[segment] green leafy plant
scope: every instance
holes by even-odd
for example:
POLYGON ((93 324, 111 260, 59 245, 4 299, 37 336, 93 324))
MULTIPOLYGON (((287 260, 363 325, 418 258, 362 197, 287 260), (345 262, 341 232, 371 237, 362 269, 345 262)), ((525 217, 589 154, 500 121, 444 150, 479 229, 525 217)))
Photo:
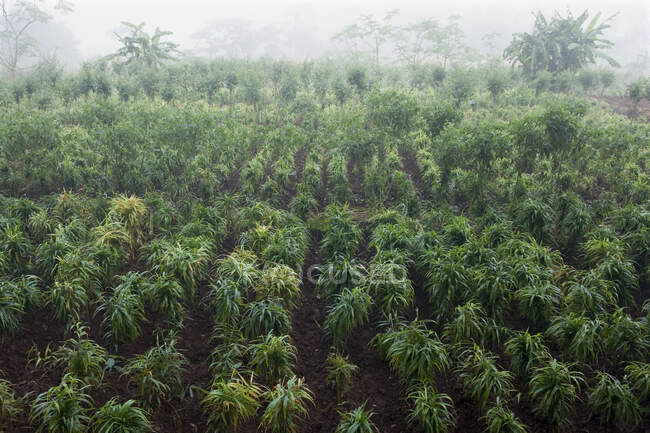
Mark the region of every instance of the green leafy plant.
POLYGON ((493 354, 484 352, 480 347, 475 344, 473 348, 469 348, 460 355, 461 362, 460 367, 460 377, 468 394, 478 402, 480 410, 484 411, 490 401, 494 401, 498 398, 505 398, 512 392, 511 375, 509 371, 505 370, 499 370, 496 362, 496 358, 493 354))
POLYGON ((184 302, 185 296, 183 288, 176 279, 163 273, 154 279, 147 282, 145 286, 145 293, 155 310, 163 314, 167 321, 176 326, 180 326, 185 312, 184 302))
POLYGON ((152 408, 158 408, 163 401, 168 401, 175 397, 179 397, 183 391, 182 374, 187 363, 185 356, 176 349, 176 341, 173 335, 162 343, 135 357, 128 361, 124 368, 124 374, 129 376, 128 384, 138 384, 141 402, 152 408))
POLYGON ((642 410, 637 397, 628 384, 620 381, 606 372, 597 372, 597 383, 592 389, 588 398, 588 402, 592 409, 593 413, 599 417, 603 423, 617 426, 621 428, 625 426, 629 427, 633 427, 639 424, 643 418, 642 410))
POLYGON ((361 326, 368 321, 368 316, 372 303, 371 297, 360 286, 353 289, 344 288, 341 293, 334 296, 334 302, 328 309, 327 316, 324 325, 324 329, 332 338, 336 347, 340 347, 344 346, 348 336, 352 330, 361 326))
POLYGON ((274 433, 296 433, 296 420, 308 414, 308 405, 313 403, 313 397, 311 392, 304 383, 304 379, 293 376, 285 382, 279 383, 272 389, 266 392, 265 395, 269 402, 261 418, 261 426, 267 431, 274 433))
POLYGON ((571 369, 571 365, 564 364, 559 362, 555 359, 551 359, 550 361, 534 369, 530 380, 529 391, 531 398, 537 402, 537 406, 536 410, 546 419, 548 423, 555 427, 564 427, 569 421, 568 416, 577 397, 580 389, 580 385, 584 382, 584 375, 578 371, 571 369))
POLYGON ((112 294, 108 299, 103 299, 95 313, 103 313, 104 317, 102 321, 102 325, 106 331, 105 335, 106 339, 112 342, 116 345, 128 341, 135 341, 141 334, 141 327, 140 323, 145 320, 144 313, 144 308, 139 287, 134 285, 135 280, 142 277, 132 273, 123 278, 123 283, 114 289, 112 294))
POLYGON ((78 379, 68 374, 62 378, 59 385, 53 386, 47 391, 38 395, 32 404, 29 417, 31 423, 38 423, 37 432, 60 433, 85 433, 90 419, 88 413, 93 402, 91 397, 86 393, 87 387, 78 379))
POLYGON ((349 358, 340 354, 334 353, 329 353, 326 363, 327 375, 326 381, 336 390, 338 400, 340 400, 349 389, 354 375, 358 372, 359 367, 349 361, 349 358))
POLYGON ((52 306, 54 313, 56 319, 62 322, 71 323, 79 321, 87 308, 88 302, 88 295, 86 290, 83 285, 81 280, 74 280, 69 282, 68 281, 61 283, 57 281, 52 287, 47 297, 47 303, 52 306))
POLYGON ((391 366, 403 378, 410 381, 422 381, 426 382, 434 379, 435 373, 447 370, 450 365, 450 359, 444 344, 438 338, 434 331, 427 329, 424 322, 414 321, 407 324, 399 323, 394 328, 382 333, 377 334, 372 341, 383 355, 387 358, 391 366))
POLYGON ((288 308, 294 308, 301 294, 299 276, 291 268, 285 265, 276 265, 263 271, 258 285, 254 288, 259 299, 274 298, 281 299, 288 308))
POLYGON ((94 433, 139 433, 154 432, 153 426, 149 419, 147 412, 137 406, 136 400, 128 400, 124 403, 120 403, 114 398, 107 402, 95 412, 90 421, 90 430, 94 433))
POLYGON ((213 388, 207 393, 201 402, 205 414, 208 419, 208 425, 211 430, 216 432, 225 431, 235 431, 240 423, 250 420, 256 413, 260 405, 260 400, 263 394, 262 389, 258 386, 254 384, 252 378, 248 382, 239 375, 231 380, 220 380, 213 383, 213 388))
POLYGON ((520 421, 511 410, 504 405, 499 398, 496 403, 490 408, 482 418, 487 423, 487 431, 490 433, 524 433, 528 432, 527 426, 520 421))
POLYGON ((4 431, 12 431, 13 424, 21 413, 22 409, 22 402, 20 398, 16 398, 15 393, 11 384, 11 383, 4 379, 0 379, 0 429, 4 431))
POLYGON ((350 412, 340 413, 341 419, 336 428, 335 433, 371 433, 380 432, 371 419, 374 414, 373 412, 367 410, 364 404, 350 412))
POLYGON ((436 392, 432 385, 420 384, 412 389, 408 394, 408 398, 412 403, 413 407, 408 417, 409 423, 417 423, 424 432, 428 433, 446 433, 452 430, 456 424, 456 417, 452 400, 448 395, 436 392))
POLYGON ((543 342, 543 337, 540 333, 531 335, 527 330, 523 332, 518 332, 505 342, 505 349, 506 353, 511 356, 510 361, 511 369, 522 378, 528 378, 533 368, 537 366, 545 359, 550 358, 550 354, 543 342))
POLYGON ((630 362, 625 368, 625 374, 626 372, 625 380, 629 385, 633 393, 639 398, 640 402, 647 402, 650 398, 650 363, 644 362, 630 362))
POLYGON ((249 303, 244 314, 242 325, 245 336, 250 339, 254 339, 267 334, 282 335, 288 334, 290 329, 290 319, 288 313, 281 304, 282 303, 274 299, 270 299, 249 303))
POLYGON ((292 344, 288 335, 280 336, 276 336, 269 334, 249 347, 250 357, 250 365, 255 373, 267 379, 271 383, 275 383, 284 378, 291 375, 293 366, 296 360, 296 349, 292 344))

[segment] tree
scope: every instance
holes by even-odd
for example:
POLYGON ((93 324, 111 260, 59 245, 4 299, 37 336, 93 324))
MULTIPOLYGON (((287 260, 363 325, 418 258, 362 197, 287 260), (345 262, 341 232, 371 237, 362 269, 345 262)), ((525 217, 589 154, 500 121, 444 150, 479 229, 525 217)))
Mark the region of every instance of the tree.
MULTIPOLYGON (((21 68, 21 63, 24 59, 39 56, 37 39, 30 34, 30 30, 38 23, 45 23, 51 20, 53 16, 39 8, 39 0, 18 0, 11 9, 5 0, 1 0, 0 4, 2 19, 0 26, 0 63, 10 74, 14 79, 21 68)), ((72 10, 72 6, 64 0, 60 0, 54 7, 59 11, 68 12, 72 10)))
POLYGON ((513 64, 521 66, 525 73, 534 76, 541 71, 548 71, 554 73, 567 70, 575 71, 590 63, 594 63, 598 57, 607 61, 611 66, 619 66, 615 60, 600 50, 614 46, 612 42, 602 37, 603 32, 610 27, 609 22, 615 17, 613 16, 598 24, 601 13, 597 13, 585 28, 583 27, 589 17, 589 13, 585 10, 580 16, 575 17, 570 13, 564 18, 557 11, 550 21, 539 11, 535 16, 535 27, 533 33, 517 33, 513 35, 513 39, 504 52, 504 58, 513 64))
POLYGON ((459 15, 450 16, 447 25, 441 25, 437 20, 426 19, 403 28, 398 32, 393 32, 396 36, 396 49, 399 57, 410 66, 417 66, 429 59, 435 58, 441 63, 444 70, 448 63, 466 49, 464 42, 465 36, 459 24, 459 15))
POLYGON ((398 12, 398 10, 391 10, 385 14, 384 18, 379 21, 371 14, 365 14, 360 17, 360 22, 347 26, 340 32, 334 35, 333 39, 341 41, 347 41, 355 51, 360 49, 359 44, 363 45, 372 53, 377 67, 379 68, 381 48, 395 33, 395 27, 390 23, 392 19, 398 12))
POLYGON ((157 28, 152 36, 143 30, 145 23, 143 22, 137 25, 127 22, 122 22, 122 24, 131 30, 130 34, 122 36, 116 33, 118 39, 123 45, 117 52, 108 56, 108 60, 119 58, 123 59, 121 65, 140 64, 149 67, 157 68, 163 64, 165 60, 177 60, 173 55, 178 53, 178 44, 160 40, 165 36, 173 34, 171 31, 164 31, 157 28))

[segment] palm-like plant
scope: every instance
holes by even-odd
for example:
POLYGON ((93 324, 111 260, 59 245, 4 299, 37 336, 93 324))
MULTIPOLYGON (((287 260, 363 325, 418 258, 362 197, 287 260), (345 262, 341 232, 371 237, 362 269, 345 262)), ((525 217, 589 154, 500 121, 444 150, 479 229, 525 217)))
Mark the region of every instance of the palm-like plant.
POLYGON ((511 293, 514 287, 514 281, 508 268, 503 262, 492 260, 476 275, 476 288, 475 297, 481 304, 488 317, 495 319, 501 319, 502 311, 509 306, 511 293))
POLYGON ((47 297, 47 304, 53 308, 54 314, 57 320, 68 323, 73 323, 79 320, 87 308, 88 302, 88 295, 81 281, 79 280, 61 282, 56 281, 52 287, 47 297))
POLYGON ((181 395, 183 389, 182 382, 182 374, 187 363, 185 356, 176 349, 176 341, 173 336, 166 341, 152 348, 143 354, 137 355, 124 366, 124 374, 129 376, 128 384, 137 383, 139 390, 140 398, 143 403, 152 408, 158 408, 162 402, 181 395))
POLYGON ((629 261, 625 260, 621 257, 609 257, 599 263, 594 272, 600 279, 612 282, 612 288, 616 297, 619 302, 625 302, 629 303, 634 302, 631 291, 638 289, 638 281, 633 264, 629 261))
POLYGON ((59 258, 55 277, 55 281, 62 282, 78 280, 82 286, 92 293, 97 293, 101 288, 104 276, 103 271, 93 258, 80 248, 76 248, 69 251, 59 258))
POLYGON ((16 419, 20 415, 22 408, 22 404, 21 399, 16 398, 12 385, 7 381, 3 379, 0 379, 0 430, 5 431, 12 431, 12 426, 16 419))
POLYGON ((308 414, 308 405, 313 403, 313 397, 311 392, 305 384, 304 379, 293 376, 288 381, 278 384, 272 389, 266 392, 265 395, 269 403, 262 416, 261 421, 261 426, 267 431, 274 433, 296 433, 296 420, 308 414))
POLYGON ((584 381, 583 373, 573 370, 571 365, 564 364, 559 362, 555 359, 552 359, 544 365, 533 370, 530 382, 529 391, 531 398, 537 402, 537 410, 549 423, 555 427, 561 427, 565 425, 569 422, 568 416, 576 399, 581 385, 584 381))
POLYGON ((247 305, 242 324, 244 335, 251 340, 267 334, 282 335, 288 334, 290 329, 290 318, 288 313, 277 299, 270 299, 250 303, 247 305))
POLYGON ((220 261, 216 273, 220 281, 229 281, 233 283, 243 291, 248 289, 252 289, 257 282, 261 275, 258 266, 258 260, 255 254, 249 251, 241 249, 237 249, 220 261))
POLYGON ((86 393, 87 387, 78 379, 68 374, 62 378, 59 385, 52 387, 47 391, 38 395, 32 405, 29 417, 31 423, 38 423, 37 432, 58 433, 85 433, 89 420, 88 411, 92 404, 92 398, 86 393))
POLYGON ((487 328, 487 323, 484 312, 479 304, 472 302, 468 302, 456 307, 453 318, 444 326, 444 337, 451 343, 457 345, 465 343, 483 343, 487 328))
POLYGON ((342 396, 348 391, 354 374, 358 371, 359 367, 350 362, 348 357, 338 354, 332 353, 328 356, 326 368, 328 372, 326 380, 332 386, 333 386, 337 394, 337 399, 341 400, 342 396))
POLYGON ((403 378, 409 381, 432 381, 436 372, 446 371, 450 365, 449 355, 444 345, 433 331, 427 329, 424 322, 413 321, 407 324, 401 323, 384 333, 377 334, 372 340, 379 350, 388 360, 391 366, 403 378))
POLYGON ((213 387, 205 396, 201 402, 205 414, 208 419, 208 425, 211 430, 215 432, 228 431, 236 431, 239 424, 252 418, 256 413, 260 405, 260 399, 263 393, 261 388, 253 383, 252 377, 248 382, 242 376, 238 376, 231 380, 221 380, 213 382, 213 387))
POLYGON ((29 259, 29 255, 32 247, 29 239, 19 226, 14 224, 7 223, 2 227, 0 229, 0 250, 3 251, 8 259, 11 266, 12 272, 22 270, 26 266, 29 259))
POLYGON ((532 236, 539 242, 546 243, 550 242, 551 232, 551 228, 554 217, 553 212, 550 206, 544 202, 532 199, 527 199, 520 203, 515 213, 516 221, 518 225, 532 236))
POLYGON ((137 25, 127 22, 121 23, 130 30, 130 34, 126 35, 116 35, 123 46, 114 54, 108 56, 108 59, 123 58, 123 65, 136 64, 140 64, 144 66, 156 68, 160 66, 166 61, 175 60, 174 54, 177 52, 178 45, 174 43, 160 40, 164 37, 173 34, 169 31, 164 31, 157 28, 152 36, 144 31, 144 22, 137 25))
POLYGON ((511 393, 512 389, 510 372, 506 370, 499 370, 496 362, 496 358, 493 354, 484 352, 476 343, 472 348, 469 348, 461 354, 460 377, 468 394, 478 402, 480 410, 484 411, 488 403, 492 400, 498 398, 505 398, 511 393))
POLYGON ((373 412, 367 410, 364 403, 363 405, 349 412, 341 413, 341 419, 336 428, 335 433, 379 433, 378 429, 371 419, 374 414, 373 412))
POLYGON ((597 377, 598 381, 589 394, 588 402, 591 407, 594 414, 600 417, 601 421, 604 423, 621 427, 633 427, 639 424, 643 418, 642 411, 637 397, 627 383, 623 383, 608 373, 598 372, 597 377))
POLYGON ((368 321, 369 312, 372 305, 372 300, 369 294, 365 292, 362 288, 358 287, 352 289, 344 288, 342 292, 334 296, 334 303, 328 308, 327 317, 324 323, 324 327, 326 331, 332 338, 336 347, 341 348, 345 343, 350 332, 354 329, 361 326, 368 321))
POLYGON ((511 357, 510 361, 511 369, 522 378, 528 378, 533 368, 539 365, 539 362, 550 357, 549 352, 543 342, 543 336, 540 334, 531 335, 527 330, 523 332, 518 332, 512 337, 505 342, 505 351, 511 357))
POLYGON ((408 417, 409 423, 417 423, 424 432, 429 433, 446 433, 452 430, 456 423, 456 418, 454 408, 453 401, 448 395, 436 392, 432 385, 422 384, 414 387, 408 395, 409 400, 412 402, 413 407, 408 417))
POLYGON ((490 408, 482 418, 487 423, 487 431, 490 433, 527 433, 528 429, 526 425, 521 422, 510 409, 505 406, 499 398, 495 405, 490 408))
POLYGON ((120 403, 114 398, 107 402, 95 412, 90 421, 90 431, 94 433, 145 433, 154 431, 153 426, 149 420, 147 412, 138 407, 135 400, 128 400, 124 403, 120 403))
POLYGON ((297 352, 288 335, 278 336, 268 334, 259 341, 249 347, 250 355, 250 365, 255 373, 267 379, 271 383, 275 383, 284 378, 291 375, 296 359, 297 352))

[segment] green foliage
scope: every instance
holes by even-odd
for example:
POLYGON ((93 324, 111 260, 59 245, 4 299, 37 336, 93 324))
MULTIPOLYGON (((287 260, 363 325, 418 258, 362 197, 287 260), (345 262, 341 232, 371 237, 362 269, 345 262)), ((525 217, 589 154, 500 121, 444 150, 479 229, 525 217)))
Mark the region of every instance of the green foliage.
POLYGON ((600 13, 596 14, 588 24, 584 27, 590 14, 586 10, 576 18, 569 12, 565 18, 557 13, 549 20, 539 11, 535 16, 535 27, 533 33, 515 33, 511 42, 504 52, 504 58, 514 64, 521 66, 526 74, 535 75, 540 71, 559 72, 567 70, 575 71, 589 63, 595 63, 597 58, 604 58, 613 66, 618 66, 615 61, 600 50, 612 47, 613 43, 602 37, 603 32, 610 27, 608 23, 613 17, 599 23, 600 13))
POLYGON ((124 403, 120 403, 115 399, 111 399, 98 409, 92 417, 90 424, 90 430, 94 433, 137 433, 154 432, 153 424, 148 420, 148 414, 143 410, 136 406, 136 400, 128 400, 124 403))
POLYGON ((323 326, 326 331, 332 338, 336 347, 340 348, 345 345, 347 339, 351 332, 356 328, 362 326, 368 321, 369 313, 372 304, 372 300, 369 294, 360 287, 351 289, 345 288, 338 294, 334 295, 333 303, 328 307, 327 316, 323 326))
POLYGON ((436 392, 434 388, 430 385, 423 384, 415 387, 409 392, 408 397, 414 407, 408 417, 409 423, 417 423, 424 432, 428 433, 446 433, 452 430, 456 424, 456 418, 452 399, 448 395, 436 392))
POLYGON ((138 386, 140 399, 143 404, 154 409, 160 406, 163 401, 169 401, 175 397, 180 397, 183 391, 182 374, 187 363, 185 356, 176 349, 176 340, 172 337, 143 353, 135 356, 127 362, 124 368, 124 374, 129 376, 129 384, 134 383, 138 386))
POLYGON ((141 322, 145 321, 144 308, 141 294, 144 284, 144 280, 141 274, 130 272, 125 275, 120 277, 121 284, 114 289, 112 295, 108 298, 103 299, 96 311, 96 314, 103 314, 102 325, 106 331, 104 336, 115 345, 125 342, 131 342, 136 340, 141 334, 141 322))
POLYGON ((281 303, 274 299, 270 299, 250 303, 247 305, 242 324, 244 335, 251 340, 268 334, 281 335, 285 335, 289 333, 290 327, 290 319, 287 311, 282 307, 281 303))
POLYGON ((336 391, 338 400, 341 400, 344 394, 348 391, 352 381, 353 376, 358 372, 359 367, 349 361, 349 358, 340 354, 332 353, 328 355, 326 367, 328 372, 326 380, 336 391))
POLYGON ((511 375, 509 371, 499 370, 496 361, 496 357, 490 353, 484 352, 480 347, 475 344, 473 348, 469 348, 460 355, 461 363, 459 376, 463 383, 466 391, 470 396, 478 402, 481 411, 485 410, 489 402, 501 398, 505 398, 512 392, 511 375))
POLYGON ((335 433, 374 433, 379 431, 375 424, 374 424, 371 419, 375 413, 367 410, 364 403, 363 405, 349 412, 341 413, 341 419, 336 428, 335 433))
POLYGON ((259 376, 263 377, 270 383, 276 383, 282 379, 291 375, 293 367, 296 361, 296 357, 297 349, 292 345, 289 335, 277 336, 268 334, 259 341, 249 346, 250 358, 249 364, 255 373, 259 376))
POLYGON ((377 334, 372 341, 387 359, 394 370, 404 379, 408 381, 419 381, 428 382, 433 380, 436 372, 445 372, 450 366, 450 358, 445 346, 433 331, 427 329, 424 322, 415 321, 408 323, 399 323, 394 328, 382 333, 377 334))
POLYGON ((563 427, 569 422, 568 416, 572 409, 581 385, 584 381, 583 375, 579 371, 571 370, 572 366, 558 362, 556 359, 552 359, 544 365, 534 369, 532 375, 530 382, 529 391, 531 398, 537 402, 537 406, 536 410, 546 419, 548 423, 555 427, 563 427))
POLYGON ((81 280, 76 279, 69 282, 68 281, 61 283, 56 281, 52 287, 47 297, 47 303, 52 306, 56 319, 69 324, 78 321, 86 311, 88 303, 88 295, 81 280))
POLYGON ((36 397, 32 404, 29 417, 31 423, 38 423, 36 432, 59 433, 85 433, 90 419, 88 412, 92 404, 92 398, 86 393, 87 387, 78 379, 70 375, 65 375, 59 384, 40 394, 36 397))
POLYGON ((296 433, 297 420, 307 415, 308 411, 308 405, 313 403, 313 397, 311 392, 305 384, 303 379, 294 376, 285 382, 279 383, 272 389, 266 392, 265 395, 269 402, 261 418, 261 425, 265 431, 273 433, 296 433))
POLYGON ((603 423, 614 425, 620 428, 625 427, 633 427, 639 424, 643 418, 642 411, 637 398, 627 383, 623 383, 609 374, 602 372, 597 372, 597 379, 598 381, 589 394, 588 402, 592 409, 593 413, 599 417, 603 423))
POLYGON ((223 380, 215 381, 212 388, 201 401, 204 413, 208 420, 208 425, 211 431, 235 431, 240 423, 247 421, 255 415, 260 405, 260 400, 262 396, 262 389, 253 383, 252 378, 248 381, 241 377, 237 377, 228 381, 223 380))
POLYGON ((153 280, 146 283, 145 294, 155 310, 161 313, 166 318, 168 322, 174 325, 181 325, 185 312, 184 302, 185 296, 183 288, 174 278, 163 273, 153 280))
POLYGON ((499 399, 496 404, 490 408, 482 418, 484 419, 487 425, 487 431, 490 433, 526 433, 528 430, 527 426, 520 421, 511 410, 506 407, 499 399))
POLYGON ((0 379, 0 428, 4 431, 11 431, 14 423, 22 411, 22 403, 20 398, 17 399, 11 383, 3 379, 0 379))
POLYGON ((532 335, 527 331, 519 332, 506 341, 505 346, 506 353, 511 357, 510 361, 511 369, 522 378, 529 378, 531 371, 546 359, 550 357, 549 351, 544 344, 542 334, 536 334, 532 335))

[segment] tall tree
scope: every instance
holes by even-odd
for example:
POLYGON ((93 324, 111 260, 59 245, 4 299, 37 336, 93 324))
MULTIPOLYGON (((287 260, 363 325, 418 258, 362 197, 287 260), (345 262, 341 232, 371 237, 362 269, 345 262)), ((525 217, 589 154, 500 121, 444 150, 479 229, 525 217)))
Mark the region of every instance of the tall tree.
POLYGON ((599 24, 600 12, 595 15, 585 27, 590 14, 586 10, 576 18, 569 12, 565 18, 556 12, 550 21, 539 11, 535 16, 535 27, 532 33, 517 33, 513 35, 513 39, 504 52, 504 58, 513 64, 521 66, 526 74, 535 75, 541 71, 547 71, 553 73, 567 70, 575 71, 590 63, 595 63, 597 58, 604 58, 611 66, 618 66, 617 62, 601 50, 614 46, 612 42, 601 37, 605 30, 609 28, 614 15, 599 24))
POLYGON ((334 35, 333 39, 348 43, 356 51, 360 51, 369 50, 374 58, 376 66, 379 67, 382 47, 394 36, 397 29, 391 23, 392 19, 398 12, 398 10, 391 10, 385 14, 384 18, 379 20, 375 18, 372 14, 366 14, 361 16, 359 22, 345 27, 342 31, 334 35))
MULTIPOLYGON (((38 0, 18 0, 11 6, 7 0, 1 0, 0 4, 2 19, 0 26, 0 65, 14 78, 22 67, 22 62, 27 59, 39 56, 37 39, 30 32, 36 24, 49 22, 53 16, 40 8, 38 0)), ((64 0, 60 0, 54 7, 55 11, 68 12, 72 10, 72 4, 64 0)))
POLYGON ((455 15, 450 17, 447 23, 442 26, 437 20, 426 19, 402 28, 398 32, 394 32, 398 57, 411 66, 417 66, 432 58, 438 60, 445 68, 450 61, 460 56, 467 48, 464 41, 465 35, 459 24, 460 17, 455 15))

